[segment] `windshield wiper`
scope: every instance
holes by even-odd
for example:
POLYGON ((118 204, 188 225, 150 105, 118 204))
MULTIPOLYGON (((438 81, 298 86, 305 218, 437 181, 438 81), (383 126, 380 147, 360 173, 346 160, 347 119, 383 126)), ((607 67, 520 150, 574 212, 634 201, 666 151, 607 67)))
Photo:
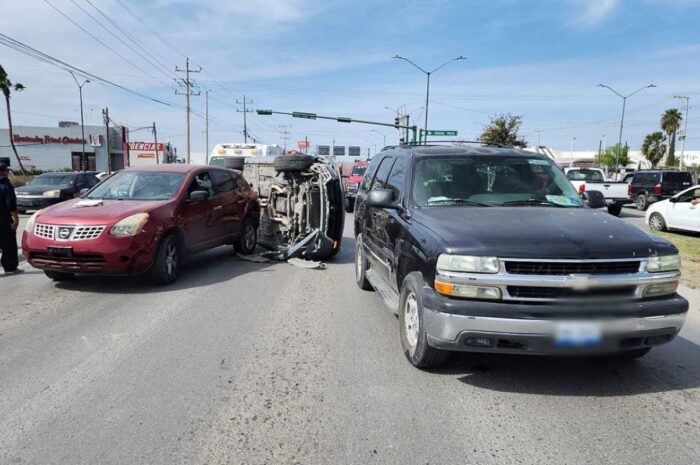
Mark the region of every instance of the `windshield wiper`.
POLYGON ((489 207, 493 206, 490 204, 479 202, 461 198, 448 198, 444 197, 446 198, 441 198, 433 200, 428 200, 428 205, 445 202, 452 202, 465 205, 489 207))
POLYGON ((501 205, 504 206, 517 206, 522 205, 526 206, 529 205, 552 206, 560 208, 567 208, 567 206, 555 203, 547 200, 539 199, 529 199, 525 200, 519 200, 503 202, 501 205))

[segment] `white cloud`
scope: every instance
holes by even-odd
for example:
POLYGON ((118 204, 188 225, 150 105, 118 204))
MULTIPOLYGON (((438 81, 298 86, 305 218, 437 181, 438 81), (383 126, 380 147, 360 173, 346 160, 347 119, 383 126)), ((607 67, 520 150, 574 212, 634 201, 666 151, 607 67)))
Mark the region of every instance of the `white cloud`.
POLYGON ((570 22, 575 26, 586 29, 594 28, 602 23, 612 15, 618 6, 620 2, 619 0, 576 0, 576 4, 583 10, 570 22))

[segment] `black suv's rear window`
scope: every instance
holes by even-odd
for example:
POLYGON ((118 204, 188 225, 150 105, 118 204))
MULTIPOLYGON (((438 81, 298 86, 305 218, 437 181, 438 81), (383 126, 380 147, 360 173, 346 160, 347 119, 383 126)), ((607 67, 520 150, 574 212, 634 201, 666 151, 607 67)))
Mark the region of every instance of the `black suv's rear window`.
POLYGON ((664 172, 663 177, 663 182, 666 183, 682 184, 683 183, 691 183, 692 179, 691 174, 687 172, 664 172))

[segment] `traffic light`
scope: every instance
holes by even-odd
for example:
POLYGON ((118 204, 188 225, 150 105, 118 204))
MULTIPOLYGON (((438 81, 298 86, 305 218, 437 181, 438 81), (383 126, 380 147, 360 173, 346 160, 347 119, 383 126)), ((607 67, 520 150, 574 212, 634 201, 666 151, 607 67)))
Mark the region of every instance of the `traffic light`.
POLYGON ((396 128, 398 129, 400 124, 400 117, 396 116, 398 117, 395 117, 395 121, 394 123, 396 128))

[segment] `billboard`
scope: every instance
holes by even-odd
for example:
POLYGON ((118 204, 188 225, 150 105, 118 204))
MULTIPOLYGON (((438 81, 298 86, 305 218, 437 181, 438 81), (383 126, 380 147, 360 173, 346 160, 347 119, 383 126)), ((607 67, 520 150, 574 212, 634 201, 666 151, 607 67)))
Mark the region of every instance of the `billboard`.
POLYGON ((334 146, 333 149, 333 155, 336 156, 345 156, 345 146, 334 146))
POLYGON ((361 148, 358 146, 349 146, 348 149, 348 155, 352 157, 357 157, 361 156, 361 148))
POLYGON ((317 145, 317 154, 320 156, 329 156, 330 154, 330 146, 323 145, 319 145, 318 147, 317 145))

